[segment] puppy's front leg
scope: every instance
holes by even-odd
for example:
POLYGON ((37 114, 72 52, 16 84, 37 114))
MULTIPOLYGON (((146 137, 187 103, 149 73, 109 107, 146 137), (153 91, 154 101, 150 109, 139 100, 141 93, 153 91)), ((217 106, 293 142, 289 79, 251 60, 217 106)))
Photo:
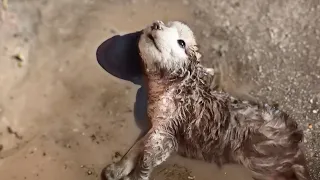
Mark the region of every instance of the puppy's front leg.
POLYGON ((152 131, 149 135, 148 138, 145 143, 143 153, 139 158, 136 166, 134 170, 131 175, 123 179, 128 180, 148 180, 153 168, 159 165, 169 158, 169 156, 173 153, 177 151, 178 146, 177 141, 174 135, 168 132, 161 129, 159 130, 160 129, 152 131))
POLYGON ((106 180, 118 180, 126 176, 134 169, 137 162, 138 157, 140 153, 143 149, 143 143, 146 137, 147 136, 144 136, 133 145, 131 149, 124 155, 120 161, 109 165, 105 168, 105 172, 104 172, 106 180))

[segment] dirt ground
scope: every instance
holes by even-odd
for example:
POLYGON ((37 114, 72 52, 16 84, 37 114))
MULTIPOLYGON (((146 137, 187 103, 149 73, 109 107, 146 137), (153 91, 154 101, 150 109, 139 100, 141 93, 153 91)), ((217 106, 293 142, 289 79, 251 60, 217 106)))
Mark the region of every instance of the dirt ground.
MULTIPOLYGON (((36 1, 26 0, 2 0, 0 16, 0 180, 35 180, 39 179, 54 180, 89 180, 100 179, 100 172, 105 165, 117 160, 132 144, 139 135, 141 124, 145 120, 143 115, 137 116, 134 106, 139 86, 112 76, 103 70, 96 61, 96 49, 106 39, 116 34, 123 34, 139 30, 154 20, 184 20, 195 31, 206 65, 223 68, 222 85, 226 91, 240 95, 249 93, 261 100, 279 103, 280 107, 289 112, 305 130, 305 143, 309 164, 314 179, 320 180, 320 141, 315 139, 320 138, 320 0, 231 0, 227 1, 211 0, 79 0, 40 0, 36 1)), ((234 166, 223 167, 220 171, 215 166, 178 157, 174 157, 153 172, 153 178, 160 180, 179 180, 190 179, 207 180, 211 179, 220 180, 249 180, 250 176, 242 167, 234 166)))

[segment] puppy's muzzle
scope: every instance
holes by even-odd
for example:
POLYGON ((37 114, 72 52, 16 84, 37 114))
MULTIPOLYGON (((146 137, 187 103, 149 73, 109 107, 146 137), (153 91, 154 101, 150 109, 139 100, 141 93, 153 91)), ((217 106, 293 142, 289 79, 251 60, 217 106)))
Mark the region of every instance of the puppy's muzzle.
POLYGON ((151 29, 154 30, 162 30, 164 25, 165 24, 161 21, 156 21, 152 24, 151 29))

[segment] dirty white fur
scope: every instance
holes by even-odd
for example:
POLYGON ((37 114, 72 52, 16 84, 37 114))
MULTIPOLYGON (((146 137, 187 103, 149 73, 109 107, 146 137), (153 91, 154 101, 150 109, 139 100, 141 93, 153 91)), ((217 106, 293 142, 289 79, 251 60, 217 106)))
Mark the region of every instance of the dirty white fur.
POLYGON ((179 39, 183 39, 187 45, 196 45, 196 44, 193 32, 186 25, 182 23, 177 21, 169 22, 165 25, 160 28, 164 28, 160 31, 153 31, 151 26, 146 28, 141 36, 139 44, 139 48, 140 52, 144 59, 146 59, 145 63, 148 69, 152 68, 156 65, 160 67, 165 69, 172 70, 182 67, 188 62, 188 56, 186 53, 184 48, 180 47, 177 42, 179 39), (156 44, 147 36, 151 36, 150 35, 154 38, 156 44))
POLYGON ((241 164, 250 170, 255 180, 307 180, 309 176, 305 164, 304 155, 300 145, 303 135, 296 122, 285 113, 272 106, 256 104, 252 102, 238 100, 223 92, 218 92, 210 88, 211 77, 214 73, 213 69, 205 68, 199 63, 200 56, 194 36, 189 27, 180 22, 170 22, 166 24, 158 21, 146 28, 140 38, 139 43, 140 54, 142 58, 148 87, 148 117, 152 123, 152 127, 145 136, 138 141, 119 162, 107 166, 105 174, 108 180, 149 180, 153 168, 164 162, 174 153, 187 157, 216 163, 220 166, 224 164, 232 163, 241 164), (181 46, 181 39, 185 45, 181 46))

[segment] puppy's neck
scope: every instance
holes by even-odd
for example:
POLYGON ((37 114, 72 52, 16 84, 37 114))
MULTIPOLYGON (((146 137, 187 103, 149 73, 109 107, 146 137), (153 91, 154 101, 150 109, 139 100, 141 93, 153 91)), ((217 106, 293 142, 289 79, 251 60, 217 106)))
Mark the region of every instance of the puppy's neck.
POLYGON ((148 96, 159 96, 167 91, 168 89, 174 82, 171 81, 171 77, 170 73, 164 70, 156 69, 151 69, 145 68, 144 71, 144 76, 147 83, 148 89, 148 96))
POLYGON ((146 81, 148 94, 148 99, 149 103, 155 102, 159 100, 159 97, 169 91, 174 84, 179 83, 183 78, 183 76, 181 76, 181 73, 177 73, 171 70, 161 67, 159 64, 155 63, 144 63, 149 61, 144 61, 142 57, 143 70, 144 76, 144 80, 146 81))

